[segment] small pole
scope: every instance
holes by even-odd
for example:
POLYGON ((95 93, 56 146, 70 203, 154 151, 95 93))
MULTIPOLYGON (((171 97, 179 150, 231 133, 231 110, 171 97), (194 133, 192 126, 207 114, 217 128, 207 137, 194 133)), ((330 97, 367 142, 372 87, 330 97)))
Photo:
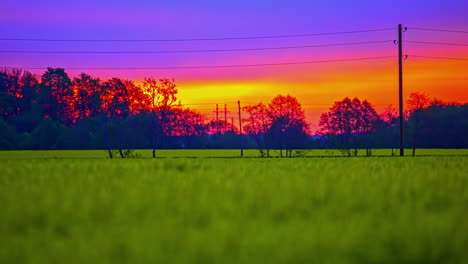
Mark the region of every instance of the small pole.
POLYGON ((403 112, 403 67, 402 62, 403 64, 402 37, 402 33, 403 29, 401 24, 399 24, 398 27, 398 50, 399 54, 398 58, 399 68, 399 124, 400 132, 399 130, 400 136, 400 156, 404 156, 404 150, 403 119, 404 119, 403 112))
POLYGON ((234 133, 234 128, 233 130, 234 126, 234 117, 231 116, 231 120, 232 130, 234 133))
POLYGON ((225 103, 224 108, 224 135, 227 131, 227 106, 225 103))
POLYGON ((216 134, 219 134, 219 113, 218 104, 216 104, 216 124, 215 122, 216 128, 216 134))
POLYGON ((243 139, 242 126, 241 111, 240 100, 238 100, 238 108, 239 124, 239 128, 240 144, 240 156, 242 159, 243 155, 243 139))

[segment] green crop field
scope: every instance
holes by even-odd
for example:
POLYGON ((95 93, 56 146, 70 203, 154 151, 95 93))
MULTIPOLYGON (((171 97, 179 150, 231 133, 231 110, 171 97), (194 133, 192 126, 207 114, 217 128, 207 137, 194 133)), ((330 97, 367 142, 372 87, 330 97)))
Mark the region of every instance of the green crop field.
MULTIPOLYGON (((107 151, 103 150, 61 150, 57 151, 53 150, 46 150, 42 151, 0 151, 0 160, 11 159, 48 159, 52 158, 59 159, 104 159, 108 157, 107 151)), ((240 156, 240 150, 236 149, 218 149, 214 150, 198 149, 188 149, 186 150, 157 150, 157 157, 168 158, 236 158, 240 156)), ((417 156, 468 156, 468 149, 419 149, 415 152, 417 156)), ((294 156, 307 157, 338 157, 344 155, 340 150, 298 150, 293 153, 294 156)), ((392 150, 388 149, 375 149, 372 154, 374 156, 392 156, 392 150)), ((258 150, 252 149, 244 150, 244 157, 251 158, 260 156, 258 150)), ((143 158, 151 158, 151 150, 134 150, 143 158)), ((271 150, 271 157, 279 157, 280 153, 278 150, 271 150)), ((360 150, 358 156, 365 156, 365 150, 360 150)), ((406 155, 411 155, 411 150, 407 149, 405 151, 406 155)), ((393 150, 394 155, 399 155, 398 149, 393 150)))
MULTIPOLYGON (((0 263, 468 263, 468 161, 467 150, 419 150, 420 157, 312 157, 340 155, 337 151, 312 151, 306 154, 311 158, 243 158, 232 158, 239 154, 239 150, 160 150, 161 159, 107 159, 105 151, 0 151, 0 263)), ((245 156, 252 157, 259 155, 255 150, 248 150, 245 156)), ((143 157, 149 157, 151 151, 140 151, 143 157)), ((390 150, 379 150, 380 155, 389 155, 390 150)))

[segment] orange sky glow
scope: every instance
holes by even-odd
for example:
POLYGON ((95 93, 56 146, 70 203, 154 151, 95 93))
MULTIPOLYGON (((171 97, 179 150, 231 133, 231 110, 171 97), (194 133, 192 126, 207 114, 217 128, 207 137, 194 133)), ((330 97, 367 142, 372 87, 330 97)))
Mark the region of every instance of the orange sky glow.
MULTIPOLYGON (((232 80, 200 81, 184 81, 178 82, 179 92, 179 99, 190 108, 205 113, 213 113, 216 102, 222 107, 226 102, 230 112, 237 109, 237 100, 241 101, 242 105, 254 104, 260 102, 267 103, 278 94, 289 94, 298 98, 302 104, 311 127, 312 132, 316 132, 320 115, 331 107, 333 103, 347 97, 356 97, 370 101, 378 112, 382 112, 389 106, 398 107, 398 75, 396 58, 379 62, 351 64, 347 62, 323 66, 304 66, 279 76, 269 76, 252 80, 236 81, 232 80)), ((449 102, 468 103, 468 82, 466 78, 466 68, 468 63, 464 61, 449 61, 430 59, 413 58, 409 57, 404 63, 404 91, 405 101, 411 92, 423 92, 434 98, 449 102)), ((456 56, 462 57, 467 55, 462 53, 456 56)))

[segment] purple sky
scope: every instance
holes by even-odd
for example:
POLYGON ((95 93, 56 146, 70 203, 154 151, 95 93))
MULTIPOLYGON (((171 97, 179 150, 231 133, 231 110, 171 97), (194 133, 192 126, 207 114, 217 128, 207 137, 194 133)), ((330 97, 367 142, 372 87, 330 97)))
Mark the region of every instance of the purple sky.
MULTIPOLYGON (((31 1, 3 0, 0 8, 1 37, 8 38, 96 39, 154 39, 195 38, 296 34, 341 31, 394 27, 399 23, 409 26, 467 29, 466 16, 468 12, 468 1, 333 1, 253 1, 249 0, 227 1, 118 1, 114 0, 102 1, 91 0, 75 1, 51 0, 31 1)), ((388 44, 377 44, 321 49, 306 49, 278 51, 184 54, 126 54, 122 55, 96 54, 77 55, 73 54, 18 54, 0 53, 0 60, 4 66, 55 67, 134 67, 233 64, 312 60, 345 57, 384 55, 394 52, 394 47, 388 44)), ((394 31, 365 34, 299 38, 227 41, 185 42, 118 43, 28 42, 0 41, 0 50, 108 51, 131 50, 164 50, 211 49, 308 45, 348 42, 395 39, 394 31)), ((223 79, 255 78, 271 72, 267 69, 243 70, 215 71, 223 79)), ((169 71, 162 73, 174 75, 180 79, 217 78, 210 70, 197 71, 169 71)), ((105 77, 113 75, 138 79, 145 75, 153 75, 155 71, 119 72, 99 73, 105 77)))

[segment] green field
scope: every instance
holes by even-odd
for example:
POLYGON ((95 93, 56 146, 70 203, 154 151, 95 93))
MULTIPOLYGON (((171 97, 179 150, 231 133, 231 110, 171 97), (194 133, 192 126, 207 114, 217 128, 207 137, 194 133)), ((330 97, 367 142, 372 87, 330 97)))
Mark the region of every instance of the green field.
MULTIPOLYGON (((103 159, 108 157, 107 151, 103 150, 82 150, 78 151, 74 150, 46 150, 42 151, 0 151, 0 160, 11 159, 48 159, 52 158, 59 159, 103 159)), ((220 149, 216 150, 194 149, 188 149, 186 150, 157 150, 157 157, 168 158, 236 158, 240 156, 240 150, 236 149, 220 149)), ((468 149, 418 149, 415 156, 468 156, 468 149)), ((300 153, 294 152, 293 156, 310 157, 339 157, 344 155, 340 150, 299 150, 300 153)), ((377 149, 373 151, 372 156, 383 157, 387 156, 391 157, 393 152, 389 149, 377 149)), ((254 149, 244 150, 244 157, 249 158, 260 157, 259 151, 254 149)), ((152 154, 151 150, 135 150, 136 153, 140 154, 142 158, 151 158, 152 154)), ((279 157, 281 153, 277 150, 271 150, 271 157, 279 157)), ((411 156, 411 149, 405 149, 405 155, 411 156)), ((365 150, 360 150, 358 156, 365 156, 365 150)), ((394 155, 399 155, 399 149, 394 149, 394 155)))
MULTIPOLYGON (((161 157, 181 157, 156 159, 106 159, 106 151, 0 151, 0 263, 468 263, 468 161, 467 150, 420 150, 421 154, 434 156, 406 157, 357 157, 353 158, 333 157, 322 158, 313 156, 340 155, 333 152, 313 151, 308 154, 311 158, 274 159, 234 158, 239 150, 160 150, 161 157), (219 157, 215 158, 186 158, 182 157, 219 157)), ((253 158, 258 153, 250 149, 245 155, 253 158)), ((143 157, 148 157, 151 152, 142 150, 143 157)), ((383 155, 390 150, 381 150, 383 155)))

